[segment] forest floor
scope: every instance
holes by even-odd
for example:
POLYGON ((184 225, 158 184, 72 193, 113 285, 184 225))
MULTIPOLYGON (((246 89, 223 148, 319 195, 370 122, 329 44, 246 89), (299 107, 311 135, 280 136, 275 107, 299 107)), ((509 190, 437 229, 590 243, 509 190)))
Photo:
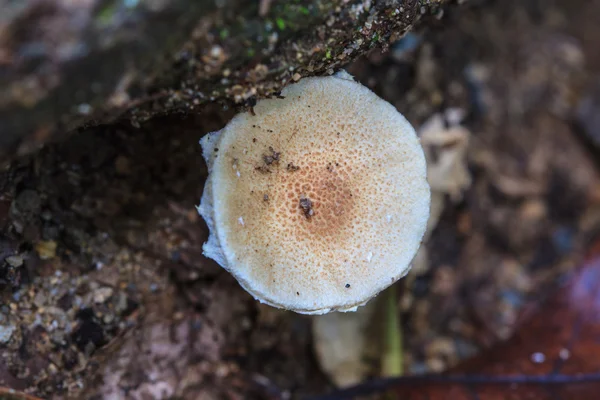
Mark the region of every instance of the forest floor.
MULTIPOLYGON (((282 398, 327 392, 332 386, 314 356, 311 318, 258 305, 226 272, 200 254, 207 229, 193 206, 199 201, 206 172, 197 140, 205 133, 220 129, 234 113, 209 107, 196 116, 168 116, 149 121, 138 128, 123 124, 85 130, 0 173, 0 224, 8 234, 0 236, 0 258, 7 257, 0 270, 0 384, 47 398, 157 398, 164 394, 184 399, 282 398), (9 182, 18 182, 13 192, 2 189, 9 182)), ((600 2, 580 0, 473 0, 451 7, 423 31, 408 36, 385 53, 376 51, 347 67, 349 72, 399 109, 417 128, 434 115, 453 108, 465 113, 461 123, 472 133, 467 154, 472 183, 461 197, 448 198, 441 219, 426 245, 430 260, 400 293, 407 373, 440 372, 510 336, 523 305, 542 298, 581 261, 585 247, 600 228, 600 49, 600 2)))

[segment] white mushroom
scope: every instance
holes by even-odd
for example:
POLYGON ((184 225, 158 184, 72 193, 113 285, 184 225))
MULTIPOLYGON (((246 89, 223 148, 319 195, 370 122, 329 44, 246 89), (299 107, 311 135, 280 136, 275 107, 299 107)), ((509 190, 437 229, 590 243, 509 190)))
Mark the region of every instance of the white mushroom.
POLYGON ((254 108, 254 112, 237 115, 225 128, 204 137, 201 142, 209 173, 199 210, 210 230, 210 237, 203 247, 205 256, 212 258, 231 273, 248 292, 261 302, 300 313, 311 314, 354 310, 407 273, 424 234, 429 214, 430 192, 426 177, 425 157, 413 128, 395 108, 352 79, 347 73, 327 77, 307 78, 285 88, 281 94, 284 99, 261 100, 254 108))

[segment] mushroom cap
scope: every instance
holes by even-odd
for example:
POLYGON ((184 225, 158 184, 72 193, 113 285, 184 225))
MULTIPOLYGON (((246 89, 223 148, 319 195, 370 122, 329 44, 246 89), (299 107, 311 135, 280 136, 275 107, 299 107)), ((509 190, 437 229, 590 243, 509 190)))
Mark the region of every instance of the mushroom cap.
POLYGON ((430 190, 427 182, 425 157, 414 129, 396 109, 346 74, 335 76, 306 78, 284 89, 281 94, 285 98, 261 100, 254 108, 254 113, 238 114, 223 130, 206 135, 201 141, 209 173, 199 210, 210 230, 209 240, 203 246, 204 253, 230 272, 248 292, 261 302, 300 313, 311 314, 354 310, 407 273, 424 235, 429 214, 430 190))

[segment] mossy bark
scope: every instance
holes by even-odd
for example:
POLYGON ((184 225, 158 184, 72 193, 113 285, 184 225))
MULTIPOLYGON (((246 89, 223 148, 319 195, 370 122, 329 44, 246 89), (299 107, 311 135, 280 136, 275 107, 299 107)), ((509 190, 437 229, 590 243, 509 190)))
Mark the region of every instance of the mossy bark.
POLYGON ((0 162, 14 155, 30 152, 46 142, 83 126, 107 122, 120 118, 130 118, 134 126, 154 115, 175 112, 188 112, 214 100, 251 105, 255 100, 275 93, 291 80, 304 76, 328 73, 373 47, 386 45, 412 27, 421 15, 435 13, 443 0, 350 0, 285 0, 281 1, 209 0, 97 0, 82 2, 50 2, 29 0, 14 2, 2 0, 0 4, 0 135, 0 162))

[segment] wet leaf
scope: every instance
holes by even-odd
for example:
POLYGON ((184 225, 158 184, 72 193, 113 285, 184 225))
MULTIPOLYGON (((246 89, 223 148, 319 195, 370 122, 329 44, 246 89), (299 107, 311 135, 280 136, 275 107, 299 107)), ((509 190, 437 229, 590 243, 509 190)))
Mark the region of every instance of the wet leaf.
POLYGON ((348 399, 363 395, 380 394, 392 389, 398 399, 409 400, 443 399, 462 400, 523 400, 527 399, 544 400, 594 400, 599 398, 600 388, 600 244, 597 244, 588 262, 563 286, 553 295, 535 306, 525 310, 520 327, 512 338, 491 348, 480 355, 459 365, 446 374, 408 377, 375 381, 317 398, 319 399, 348 399))

